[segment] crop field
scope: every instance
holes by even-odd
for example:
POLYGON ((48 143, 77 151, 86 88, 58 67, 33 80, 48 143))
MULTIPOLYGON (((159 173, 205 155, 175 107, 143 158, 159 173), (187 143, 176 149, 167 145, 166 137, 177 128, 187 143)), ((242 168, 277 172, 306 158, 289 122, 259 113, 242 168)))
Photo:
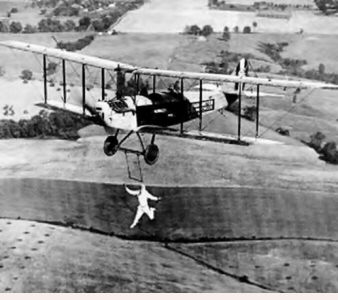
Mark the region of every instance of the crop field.
POLYGON ((254 286, 246 285, 230 277, 224 276, 212 270, 209 270, 190 259, 168 250, 160 243, 154 243, 126 241, 113 237, 51 225, 32 222, 1 219, 0 224, 0 233, 2 240, 2 250, 0 292, 51 292, 84 292, 88 293, 101 292, 231 292, 264 292, 264 290, 254 286))
POLYGON ((0 291, 43 292, 126 292, 162 291, 167 292, 195 292, 199 291, 236 292, 272 291, 279 292, 337 292, 336 279, 338 275, 336 248, 337 205, 335 193, 302 191, 287 189, 232 187, 209 188, 205 187, 190 187, 178 188, 165 186, 149 187, 152 193, 162 196, 161 202, 155 204, 157 218, 150 222, 144 217, 136 229, 130 230, 129 225, 137 205, 136 200, 125 193, 123 186, 90 182, 14 178, 1 180, 0 206, 2 212, 0 223, 0 233, 3 243, 1 268, 4 275, 0 284, 0 291))
POLYGON ((337 278, 338 274, 337 255, 337 244, 323 241, 273 240, 275 241, 258 241, 252 242, 242 241, 238 242, 187 244, 175 244, 170 246, 188 257, 193 257, 197 260, 207 262, 212 266, 223 271, 225 273, 233 274, 239 277, 245 274, 250 282, 258 283, 273 290, 284 292, 310 292, 314 293, 319 292, 332 292, 337 290, 337 278))
POLYGON ((223 31, 224 26, 228 26, 231 29, 238 25, 241 31, 244 26, 252 26, 253 22, 257 22, 258 26, 255 30, 259 32, 269 32, 292 33, 298 32, 302 28, 305 32, 314 33, 322 33, 327 34, 337 32, 338 24, 335 17, 324 17, 312 14, 314 12, 294 11, 290 20, 274 19, 269 18, 257 17, 255 12, 219 11, 221 10, 208 10, 206 0, 191 0, 181 1, 177 0, 168 2, 159 0, 154 0, 147 3, 139 9, 128 13, 114 29, 124 32, 135 32, 152 33, 156 32, 169 33, 174 33, 183 32, 185 26, 196 24, 201 27, 208 24, 212 26, 216 31, 223 31))

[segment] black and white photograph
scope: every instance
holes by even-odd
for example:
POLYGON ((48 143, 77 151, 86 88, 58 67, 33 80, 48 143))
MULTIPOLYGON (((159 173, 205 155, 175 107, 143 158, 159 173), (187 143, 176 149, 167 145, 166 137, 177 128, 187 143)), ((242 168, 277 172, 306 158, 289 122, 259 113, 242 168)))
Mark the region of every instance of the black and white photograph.
POLYGON ((338 0, 0 0, 0 293, 252 293, 338 293, 338 0))

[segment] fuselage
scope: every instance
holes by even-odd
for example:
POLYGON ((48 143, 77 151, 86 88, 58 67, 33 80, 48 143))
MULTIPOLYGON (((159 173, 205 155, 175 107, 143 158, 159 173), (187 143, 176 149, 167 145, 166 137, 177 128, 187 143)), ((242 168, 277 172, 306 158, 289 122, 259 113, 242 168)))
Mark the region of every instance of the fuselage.
POLYGON ((206 114, 219 109, 227 107, 228 103, 224 93, 218 87, 214 86, 210 87, 206 86, 203 90, 202 95, 202 100, 200 105, 200 96, 199 87, 194 87, 189 91, 185 92, 183 98, 181 93, 173 91, 163 91, 155 93, 151 93, 146 95, 126 96, 119 99, 114 98, 110 100, 97 101, 95 108, 98 115, 108 127, 126 130, 135 130, 142 126, 154 126, 165 127, 183 123, 196 118, 200 117, 200 109, 202 109, 202 114, 206 114))

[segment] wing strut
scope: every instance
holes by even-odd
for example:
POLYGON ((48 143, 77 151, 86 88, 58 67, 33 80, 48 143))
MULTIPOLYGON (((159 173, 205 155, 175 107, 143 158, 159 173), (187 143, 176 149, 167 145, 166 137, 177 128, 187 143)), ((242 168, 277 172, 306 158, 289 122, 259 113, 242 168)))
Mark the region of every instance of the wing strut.
POLYGON ((156 93, 156 75, 153 75, 153 93, 156 93))
MULTIPOLYGON (((181 93, 182 101, 184 101, 184 80, 185 79, 181 78, 181 93)), ((183 121, 181 121, 180 128, 180 133, 183 134, 183 129, 184 131, 183 125, 183 121)))
POLYGON ((136 79, 136 94, 137 96, 140 90, 140 76, 141 75, 137 74, 136 79))
POLYGON ((86 74, 85 70, 86 66, 85 64, 82 64, 82 103, 83 115, 85 115, 85 111, 86 97, 86 82, 85 78, 86 74))
POLYGON ((239 83, 239 96, 238 100, 239 98, 238 114, 238 142, 242 141, 241 140, 241 108, 242 104, 241 106, 242 94, 242 83, 239 83))
POLYGON ((105 98, 105 68, 101 68, 101 97, 102 99, 100 100, 104 100, 105 98))
POLYGON ((63 101, 65 105, 66 103, 67 96, 66 83, 66 68, 65 59, 62 59, 62 66, 63 82, 63 101))
POLYGON ((256 106, 256 138, 258 138, 259 132, 259 113, 260 99, 259 95, 260 89, 260 85, 257 85, 257 89, 256 106))
POLYGON ((202 95, 203 91, 202 80, 200 80, 199 91, 199 120, 200 118, 199 123, 199 131, 203 130, 202 129, 202 107, 203 93, 202 95))
POLYGON ((44 89, 44 103, 47 104, 47 96, 48 98, 47 91, 47 60, 46 62, 47 58, 45 53, 43 56, 43 73, 44 89))

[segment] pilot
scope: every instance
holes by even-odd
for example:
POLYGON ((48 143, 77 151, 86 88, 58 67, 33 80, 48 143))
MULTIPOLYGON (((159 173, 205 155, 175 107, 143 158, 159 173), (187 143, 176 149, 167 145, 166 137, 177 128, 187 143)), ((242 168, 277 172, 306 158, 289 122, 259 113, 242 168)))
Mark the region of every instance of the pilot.
POLYGON ((180 87, 178 79, 177 81, 175 81, 173 88, 176 93, 180 93, 180 87))
POLYGON ((140 95, 147 97, 148 95, 149 83, 150 82, 146 81, 144 86, 142 87, 140 91, 140 95))
POLYGON ((170 84, 168 88, 169 92, 171 93, 175 93, 173 84, 170 84))
POLYGON ((151 209, 148 204, 148 200, 158 201, 162 198, 154 196, 147 191, 145 186, 142 182, 140 190, 130 190, 126 185, 125 188, 126 190, 130 195, 137 196, 139 204, 137 210, 134 220, 130 227, 131 229, 135 227, 143 215, 143 214, 147 214, 150 220, 154 220, 154 213, 156 209, 152 207, 151 209))
MULTIPOLYGON (((248 60, 246 58, 242 58, 238 64, 235 71, 235 75, 240 77, 244 77, 248 76, 249 67, 248 60)), ((237 82, 235 85, 235 90, 238 90, 239 85, 237 82)), ((244 91, 245 84, 242 84, 242 88, 244 91)))

